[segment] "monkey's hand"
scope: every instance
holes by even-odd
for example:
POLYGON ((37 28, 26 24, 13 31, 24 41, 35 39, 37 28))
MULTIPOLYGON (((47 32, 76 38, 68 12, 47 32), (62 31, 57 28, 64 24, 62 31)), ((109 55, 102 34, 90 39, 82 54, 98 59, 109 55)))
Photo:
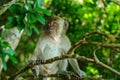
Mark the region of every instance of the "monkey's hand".
POLYGON ((66 79, 66 78, 71 79, 73 77, 77 78, 78 80, 79 76, 79 75, 73 72, 69 71, 64 71, 57 74, 59 74, 59 75, 66 79))
POLYGON ((39 66, 44 60, 39 58, 36 60, 30 60, 28 63, 29 66, 33 65, 35 66, 31 67, 31 69, 34 75, 35 73, 35 76, 38 76, 39 75, 39 71, 40 71, 38 64, 39 66))
POLYGON ((39 65, 45 61, 46 60, 44 60, 40 58, 36 59, 38 60, 29 60, 28 65, 32 64, 35 65, 39 65))
POLYGON ((84 71, 80 70, 80 71, 76 73, 78 74, 80 78, 83 78, 87 77, 84 71))
POLYGON ((46 60, 44 60, 40 58, 39 57, 36 61, 36 65, 39 65, 45 61, 46 60))

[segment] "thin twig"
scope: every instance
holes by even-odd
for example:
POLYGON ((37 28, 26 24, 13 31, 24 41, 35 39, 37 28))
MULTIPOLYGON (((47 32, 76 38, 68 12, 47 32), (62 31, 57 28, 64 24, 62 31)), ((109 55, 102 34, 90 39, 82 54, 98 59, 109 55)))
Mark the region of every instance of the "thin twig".
POLYGON ((112 2, 120 6, 120 1, 116 2, 118 1, 110 0, 112 2))
POLYGON ((96 55, 96 51, 101 48, 100 47, 99 44, 96 49, 95 47, 95 50, 93 52, 94 59, 96 62, 97 65, 99 62, 99 60, 96 55))
MULTIPOLYGON (((104 37, 108 38, 112 35, 110 34, 106 34, 98 30, 90 33, 88 33, 84 34, 81 38, 81 40, 86 40, 86 38, 88 38, 92 36, 97 34, 102 36, 106 36, 104 37)), ((118 36, 114 36, 116 40, 117 39, 120 40, 120 37, 118 36)))

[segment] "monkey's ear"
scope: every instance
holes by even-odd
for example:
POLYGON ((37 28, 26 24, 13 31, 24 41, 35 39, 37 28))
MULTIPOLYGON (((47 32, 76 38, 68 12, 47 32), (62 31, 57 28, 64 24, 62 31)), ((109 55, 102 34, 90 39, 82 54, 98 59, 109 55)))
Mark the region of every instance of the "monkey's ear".
POLYGON ((69 25, 68 21, 65 20, 64 25, 64 29, 68 29, 69 25))

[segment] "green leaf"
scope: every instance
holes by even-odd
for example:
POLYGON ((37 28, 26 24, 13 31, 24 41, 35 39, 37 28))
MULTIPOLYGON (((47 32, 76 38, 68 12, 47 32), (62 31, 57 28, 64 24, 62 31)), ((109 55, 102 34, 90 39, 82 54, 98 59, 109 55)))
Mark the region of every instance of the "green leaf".
POLYGON ((24 27, 22 25, 17 25, 17 28, 20 32, 24 27))
POLYGON ((8 54, 8 55, 10 59, 13 63, 18 63, 17 59, 13 56, 8 54))
POLYGON ((32 11, 32 7, 30 3, 27 3, 25 6, 26 10, 31 11, 32 11))
POLYGON ((7 68, 7 67, 5 59, 5 55, 2 54, 1 56, 2 60, 3 68, 6 72, 7 68))
POLYGON ((6 47, 10 47, 9 43, 6 41, 2 41, 1 45, 6 48, 6 47))
POLYGON ((46 9, 41 10, 44 11, 42 12, 48 16, 51 16, 51 13, 46 9))
POLYGON ((36 34, 39 34, 39 32, 38 28, 34 25, 30 26, 32 27, 36 34))
POLYGON ((5 28, 9 29, 10 28, 14 27, 16 23, 16 18, 11 16, 9 17, 8 18, 8 23, 5 24, 5 28))
POLYGON ((0 36, 1 36, 3 39, 6 33, 6 30, 4 30, 2 31, 0 36))
POLYGON ((34 14, 30 13, 28 13, 27 16, 28 22, 30 23, 34 23, 38 20, 37 19, 34 14))
POLYGON ((41 8, 42 7, 38 7, 34 9, 36 12, 41 12, 47 15, 47 16, 51 16, 51 12, 50 14, 49 10, 41 8))
POLYGON ((44 0, 37 0, 38 5, 39 7, 43 5, 44 4, 44 0))
POLYGON ((15 53, 16 52, 12 49, 7 49, 3 50, 3 54, 4 53, 8 55, 12 55, 12 57, 15 53))
POLYGON ((16 19, 16 20, 18 24, 22 24, 23 22, 23 18, 24 20, 25 15, 19 15, 16 19))
POLYGON ((32 35, 32 30, 30 26, 27 26, 26 29, 27 35, 30 36, 32 35))
POLYGON ((36 14, 36 16, 39 22, 43 24, 44 26, 45 24, 45 20, 40 14, 36 14))
POLYGON ((36 0, 34 5, 34 9, 39 8, 44 4, 44 0, 36 0))
POLYGON ((26 26, 28 23, 28 21, 27 14, 26 14, 23 20, 23 22, 26 26))
POLYGON ((9 18, 8 16, 8 21, 10 22, 14 22, 15 18, 15 17, 10 16, 9 18))
POLYGON ((41 11, 48 16, 51 16, 51 13, 46 9, 40 8, 39 11, 41 11))
POLYGON ((11 13, 15 13, 18 14, 20 10, 19 11, 20 7, 21 6, 13 4, 9 9, 9 10, 11 13))
POLYGON ((13 27, 14 27, 12 23, 10 22, 9 22, 5 24, 5 28, 8 29, 12 28, 13 27))
POLYGON ((38 5, 36 1, 34 5, 34 9, 35 11, 38 7, 38 5))

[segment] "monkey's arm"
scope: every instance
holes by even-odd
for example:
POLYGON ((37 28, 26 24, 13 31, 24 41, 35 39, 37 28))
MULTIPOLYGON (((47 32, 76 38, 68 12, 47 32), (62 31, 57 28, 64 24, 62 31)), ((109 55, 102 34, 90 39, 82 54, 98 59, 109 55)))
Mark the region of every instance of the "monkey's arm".
MULTIPOLYGON (((36 61, 39 65, 43 59, 44 61, 44 56, 42 56, 42 50, 44 49, 44 45, 42 45, 42 41, 43 42, 41 38, 41 35, 34 51, 33 55, 31 57, 30 61, 35 60, 36 60, 36 61), (43 46, 42 48, 40 47, 43 46)), ((41 66, 35 65, 32 69, 33 73, 37 76, 39 75, 41 69, 40 70, 40 66, 42 69, 43 66, 41 66)))
POLYGON ((43 39, 45 38, 41 38, 45 35, 43 34, 42 34, 39 39, 39 41, 38 41, 35 49, 33 54, 31 58, 31 60, 37 60, 38 59, 41 54, 42 56, 42 54, 45 44, 41 44, 43 43, 43 39), (42 46, 44 47, 41 47, 42 46))
POLYGON ((66 71, 68 65, 68 61, 66 60, 62 60, 59 62, 58 69, 58 73, 66 71))

